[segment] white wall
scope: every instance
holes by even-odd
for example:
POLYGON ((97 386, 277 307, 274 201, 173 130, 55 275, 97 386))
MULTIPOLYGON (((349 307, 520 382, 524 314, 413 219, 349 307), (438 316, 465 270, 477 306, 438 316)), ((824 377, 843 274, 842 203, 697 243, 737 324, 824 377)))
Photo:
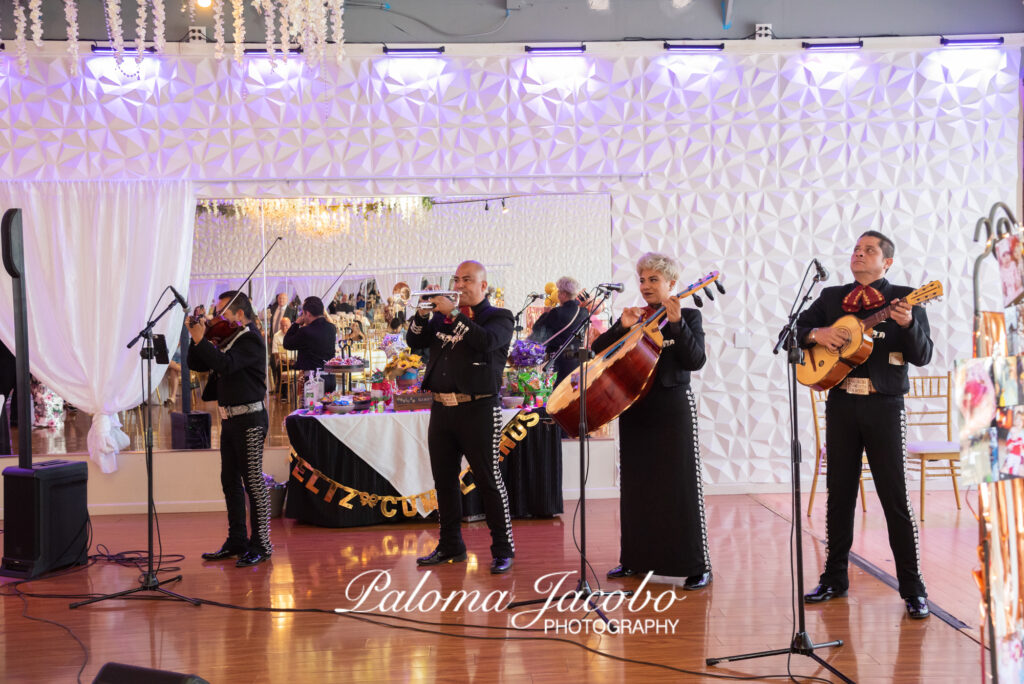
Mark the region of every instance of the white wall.
MULTIPOLYGON (((1019 187, 1019 45, 996 50, 942 51, 931 41, 869 41, 860 53, 811 54, 777 43, 758 53, 736 50, 717 55, 664 55, 658 43, 594 45, 581 57, 531 59, 516 45, 453 49, 439 60, 385 59, 368 48, 312 74, 295 61, 274 68, 268 60, 250 60, 241 66, 200 56, 144 60, 139 77, 127 76, 108 58, 86 58, 82 77, 69 78, 63 56, 35 56, 27 76, 16 75, 11 58, 0 59, 0 175, 11 178, 194 178, 206 197, 302 195, 453 195, 607 192, 612 198, 612 278, 632 284, 620 302, 636 300, 632 263, 641 252, 657 248, 680 256, 687 281, 712 268, 724 271, 731 293, 704 311, 711 361, 695 379, 700 398, 702 452, 709 480, 717 484, 788 481, 788 435, 783 361, 768 353, 809 258, 820 257, 840 280, 847 279, 846 254, 860 231, 877 228, 891 234, 899 245, 893 280, 915 284, 942 278, 950 295, 930 312, 937 354, 929 370, 944 372, 956 358, 970 355, 970 262, 979 248, 969 240, 975 222, 997 199, 1017 203, 1019 187), (750 331, 752 348, 736 348, 735 331, 750 331)), ((134 61, 121 68, 134 75, 134 61)))

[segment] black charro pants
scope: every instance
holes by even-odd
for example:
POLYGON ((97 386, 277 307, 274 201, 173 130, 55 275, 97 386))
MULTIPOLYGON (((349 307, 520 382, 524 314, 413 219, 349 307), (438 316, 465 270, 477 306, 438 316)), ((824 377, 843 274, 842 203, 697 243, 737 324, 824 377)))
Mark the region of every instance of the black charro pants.
POLYGON ((225 419, 221 423, 221 481, 226 503, 228 519, 228 536, 225 546, 237 551, 258 551, 268 554, 272 552, 270 537, 270 502, 268 490, 263 475, 263 448, 268 429, 268 413, 264 410, 225 419), (246 496, 249 504, 249 523, 252 534, 247 534, 246 519, 246 496))
POLYGON ((495 396, 448 407, 436 401, 432 404, 428 435, 431 468, 436 490, 440 528, 439 549, 446 553, 459 553, 466 549, 461 534, 461 491, 459 478, 463 454, 471 467, 474 481, 481 495, 487 522, 492 538, 491 551, 492 557, 514 557, 514 549, 507 492, 499 468, 499 444, 502 422, 499 398, 495 396))
POLYGON ((893 553, 901 597, 927 596, 920 572, 918 531, 906 484, 905 466, 906 450, 906 420, 903 397, 883 394, 855 395, 834 388, 829 395, 826 407, 827 480, 826 563, 819 582, 844 591, 849 588, 848 561, 853 539, 855 508, 862 462, 862 453, 866 455, 887 523, 890 547, 893 553))

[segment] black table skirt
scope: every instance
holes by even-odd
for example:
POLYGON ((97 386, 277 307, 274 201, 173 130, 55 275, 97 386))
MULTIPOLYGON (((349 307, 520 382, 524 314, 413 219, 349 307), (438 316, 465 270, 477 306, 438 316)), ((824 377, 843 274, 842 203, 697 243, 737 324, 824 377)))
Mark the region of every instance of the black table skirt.
MULTIPOLYGON (((547 418, 543 409, 539 409, 542 421, 526 430, 526 434, 504 458, 500 466, 507 486, 511 514, 515 517, 549 517, 563 512, 562 491, 562 454, 560 429, 547 418)), ((402 497, 392 485, 312 417, 291 415, 286 420, 286 428, 292 448, 297 455, 330 479, 358 490, 383 496, 402 497)), ((400 511, 390 518, 382 514, 380 508, 361 505, 358 497, 351 501, 352 508, 339 507, 337 495, 330 503, 324 500, 325 485, 318 486, 318 492, 312 491, 293 475, 289 479, 285 515, 302 523, 328 527, 344 527, 422 521, 422 516, 406 517, 400 511)), ((463 496, 463 517, 482 515, 483 509, 479 494, 474 490, 463 496)), ((470 472, 464 479, 467 484, 473 480, 470 472)))

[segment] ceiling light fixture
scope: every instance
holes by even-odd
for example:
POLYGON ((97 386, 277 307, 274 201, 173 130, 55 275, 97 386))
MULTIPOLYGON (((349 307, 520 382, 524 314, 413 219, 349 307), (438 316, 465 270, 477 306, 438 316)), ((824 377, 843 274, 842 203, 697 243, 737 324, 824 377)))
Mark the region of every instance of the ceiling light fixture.
MULTIPOLYGON (((264 48, 247 48, 243 51, 246 56, 269 56, 268 51, 264 48)), ((297 55, 302 54, 303 51, 301 47, 289 48, 287 52, 288 54, 297 55)), ((275 50, 275 55, 281 54, 281 50, 275 50)))
POLYGON ((581 45, 559 46, 532 46, 528 45, 524 46, 525 52, 532 54, 548 54, 552 55, 565 54, 578 54, 586 52, 586 45, 580 44, 581 45))
POLYGON ((666 41, 663 44, 665 50, 671 52, 706 52, 723 51, 725 47, 724 43, 702 44, 674 44, 666 41))
POLYGON ((940 44, 944 47, 995 47, 1004 45, 1004 38, 1001 36, 992 38, 952 38, 940 37, 940 44))
POLYGON ((383 53, 390 56, 408 56, 412 57, 421 56, 436 56, 445 52, 445 46, 431 47, 423 47, 395 48, 383 45, 383 53))
MULTIPOLYGON (((98 54, 115 54, 115 49, 111 46, 102 46, 94 44, 91 47, 91 52, 98 54)), ((156 49, 154 46, 150 46, 143 49, 142 51, 146 53, 156 53, 156 49)), ((138 51, 134 48, 126 47, 123 50, 124 53, 135 53, 138 51)))
POLYGON ((860 50, 863 46, 863 40, 858 39, 857 41, 847 42, 824 42, 818 43, 802 42, 802 47, 807 50, 833 51, 852 50, 860 50))

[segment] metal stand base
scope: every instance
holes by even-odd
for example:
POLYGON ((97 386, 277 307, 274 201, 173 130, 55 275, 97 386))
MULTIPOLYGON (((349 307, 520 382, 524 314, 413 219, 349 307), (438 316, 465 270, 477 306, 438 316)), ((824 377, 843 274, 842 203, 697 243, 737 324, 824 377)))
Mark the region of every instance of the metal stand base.
POLYGON ((809 657, 845 682, 854 684, 854 680, 850 679, 815 653, 814 649, 842 646, 844 641, 838 640, 818 644, 814 644, 806 632, 799 632, 794 635, 791 645, 787 648, 778 649, 717 658, 706 658, 706 664, 710 666, 723 662, 737 661, 778 655, 793 654, 809 657))
POLYGON ((797 337, 796 321, 804 305, 810 301, 813 288, 823 277, 819 275, 815 277, 806 295, 801 298, 803 283, 791 310, 788 323, 781 332, 773 353, 786 348, 789 371, 789 404, 791 427, 791 453, 792 517, 795 559, 795 582, 798 620, 797 629, 788 648, 777 649, 718 658, 705 659, 708 666, 723 662, 745 660, 776 655, 793 654, 809 657, 845 682, 853 684, 851 680, 816 654, 814 649, 840 646, 844 643, 840 639, 815 645, 807 633, 805 619, 802 538, 802 505, 800 481, 801 448, 799 440, 799 426, 796 367, 801 362, 802 354, 797 337))
POLYGON ((164 588, 162 585, 182 580, 182 576, 176 576, 159 582, 154 574, 145 573, 141 586, 115 593, 89 599, 70 604, 70 609, 104 600, 125 597, 139 592, 148 591, 158 592, 174 600, 184 601, 197 606, 201 605, 199 600, 181 595, 164 588))

